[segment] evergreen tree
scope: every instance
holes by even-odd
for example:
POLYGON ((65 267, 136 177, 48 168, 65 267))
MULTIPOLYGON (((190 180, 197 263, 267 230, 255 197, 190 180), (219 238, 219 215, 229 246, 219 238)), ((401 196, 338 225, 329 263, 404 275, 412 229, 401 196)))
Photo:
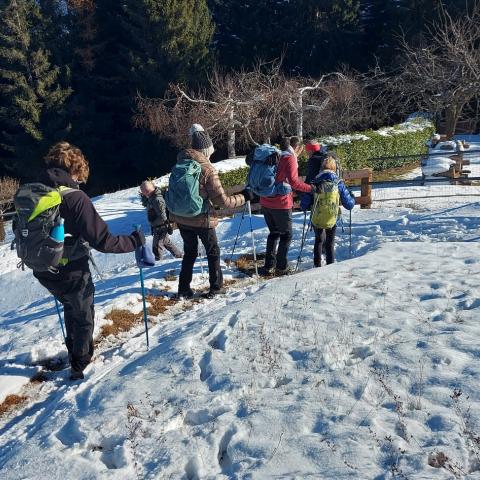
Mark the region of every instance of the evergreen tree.
POLYGON ((44 20, 38 5, 34 0, 0 0, 0 14, 2 18, 0 29, 0 90, 1 94, 0 113, 0 160, 2 171, 23 177, 34 172, 41 164, 41 156, 47 145, 54 139, 66 125, 58 120, 63 118, 62 114, 65 101, 71 92, 68 88, 63 88, 59 81, 60 75, 59 67, 51 64, 51 54, 45 46, 44 20))
POLYGON ((396 63, 399 44, 403 36, 408 43, 419 44, 428 40, 428 30, 432 23, 438 20, 442 7, 454 16, 465 12, 466 0, 450 0, 446 2, 442 0, 362 0, 361 3, 365 49, 369 57, 367 65, 373 64, 376 56, 382 65, 388 66, 396 63))
POLYGON ((161 168, 160 143, 150 133, 135 129, 132 122, 137 94, 150 97, 162 96, 169 82, 197 80, 205 72, 213 26, 204 0, 128 0, 121 2, 114 0, 104 0, 88 8, 71 8, 73 62, 72 71, 74 94, 71 107, 73 125, 72 140, 85 150, 93 166, 93 182, 101 176, 102 183, 109 178, 115 178, 115 186, 121 181, 141 180, 142 176, 162 173, 170 166, 171 162, 161 168))
POLYGON ((288 72, 309 75, 314 75, 336 68, 343 63, 349 63, 358 57, 358 51, 354 50, 359 22, 359 0, 298 0, 294 2, 287 2, 280 0, 209 0, 216 25, 215 43, 221 64, 230 68, 251 67, 257 58, 271 60, 282 57, 284 61, 283 66, 288 72))

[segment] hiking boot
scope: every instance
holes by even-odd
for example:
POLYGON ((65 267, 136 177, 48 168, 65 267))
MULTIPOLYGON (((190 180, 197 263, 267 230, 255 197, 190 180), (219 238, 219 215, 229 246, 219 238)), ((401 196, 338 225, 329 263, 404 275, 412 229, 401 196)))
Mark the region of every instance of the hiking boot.
POLYGON ((274 267, 266 268, 265 266, 258 269, 258 274, 261 276, 273 276, 275 273, 275 269, 274 267))
POLYGON ((191 299, 194 297, 194 293, 192 289, 190 289, 183 291, 179 291, 177 294, 177 298, 179 299, 183 299, 188 300, 186 299, 191 299))
POLYGON ((202 297, 209 299, 211 299, 218 295, 221 295, 226 294, 226 290, 225 288, 222 288, 218 289, 210 289, 209 291, 202 295, 202 297))
POLYGON ((69 379, 72 381, 84 380, 84 375, 82 371, 78 370, 76 370, 72 368, 70 371, 70 375, 69 379))

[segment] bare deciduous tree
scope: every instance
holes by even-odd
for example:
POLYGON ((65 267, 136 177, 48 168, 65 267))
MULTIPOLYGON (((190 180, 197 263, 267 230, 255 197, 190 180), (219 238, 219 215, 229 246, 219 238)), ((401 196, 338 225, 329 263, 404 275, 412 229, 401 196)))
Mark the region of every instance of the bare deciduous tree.
POLYGON ((445 112, 447 137, 451 138, 454 134, 457 122, 465 105, 480 94, 480 0, 475 0, 470 11, 457 18, 452 18, 446 10, 442 9, 440 20, 430 27, 427 43, 420 47, 413 47, 404 40, 402 46, 403 55, 402 70, 391 81, 392 91, 400 95, 400 99, 406 105, 415 105, 435 113, 445 112))
POLYGON ((136 125, 173 139, 177 145, 185 144, 189 125, 194 122, 203 124, 214 140, 227 140, 228 154, 232 158, 235 154, 236 144, 246 145, 269 140, 275 135, 293 133, 303 138, 304 124, 308 112, 320 113, 328 106, 332 95, 337 94, 333 81, 347 80, 343 74, 336 73, 323 76, 318 80, 299 78, 287 78, 281 70, 281 60, 265 63, 259 62, 252 71, 240 71, 222 75, 217 71, 210 77, 208 90, 190 92, 180 85, 171 85, 164 99, 145 99, 139 97, 137 102, 138 112, 134 119, 136 125))

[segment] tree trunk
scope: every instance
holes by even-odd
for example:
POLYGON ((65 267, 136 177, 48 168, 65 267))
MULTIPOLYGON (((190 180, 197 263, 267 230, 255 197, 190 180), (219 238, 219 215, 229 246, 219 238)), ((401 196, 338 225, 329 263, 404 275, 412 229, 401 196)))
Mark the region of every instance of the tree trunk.
POLYGON ((457 123, 459 116, 459 112, 462 110, 456 105, 450 105, 446 110, 446 121, 445 132, 447 140, 451 140, 455 133, 457 123))
POLYGON ((227 140, 228 158, 235 158, 236 156, 235 144, 236 136, 234 122, 234 110, 232 106, 229 113, 229 122, 227 136, 227 140))
POLYGON ((296 109, 297 107, 296 116, 296 135, 302 142, 303 138, 303 96, 301 92, 299 92, 297 100, 297 104, 296 109))

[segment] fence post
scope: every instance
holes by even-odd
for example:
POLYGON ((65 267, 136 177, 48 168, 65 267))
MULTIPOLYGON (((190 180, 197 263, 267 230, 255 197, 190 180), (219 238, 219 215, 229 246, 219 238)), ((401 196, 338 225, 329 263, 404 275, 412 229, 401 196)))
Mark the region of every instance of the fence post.
POLYGON ((367 177, 363 177, 361 180, 361 197, 365 198, 369 198, 367 203, 362 203, 360 208, 363 209, 369 209, 371 208, 372 200, 371 195, 372 191, 372 187, 370 183, 372 182, 373 176, 372 171, 373 170, 369 169, 368 175, 367 177))

